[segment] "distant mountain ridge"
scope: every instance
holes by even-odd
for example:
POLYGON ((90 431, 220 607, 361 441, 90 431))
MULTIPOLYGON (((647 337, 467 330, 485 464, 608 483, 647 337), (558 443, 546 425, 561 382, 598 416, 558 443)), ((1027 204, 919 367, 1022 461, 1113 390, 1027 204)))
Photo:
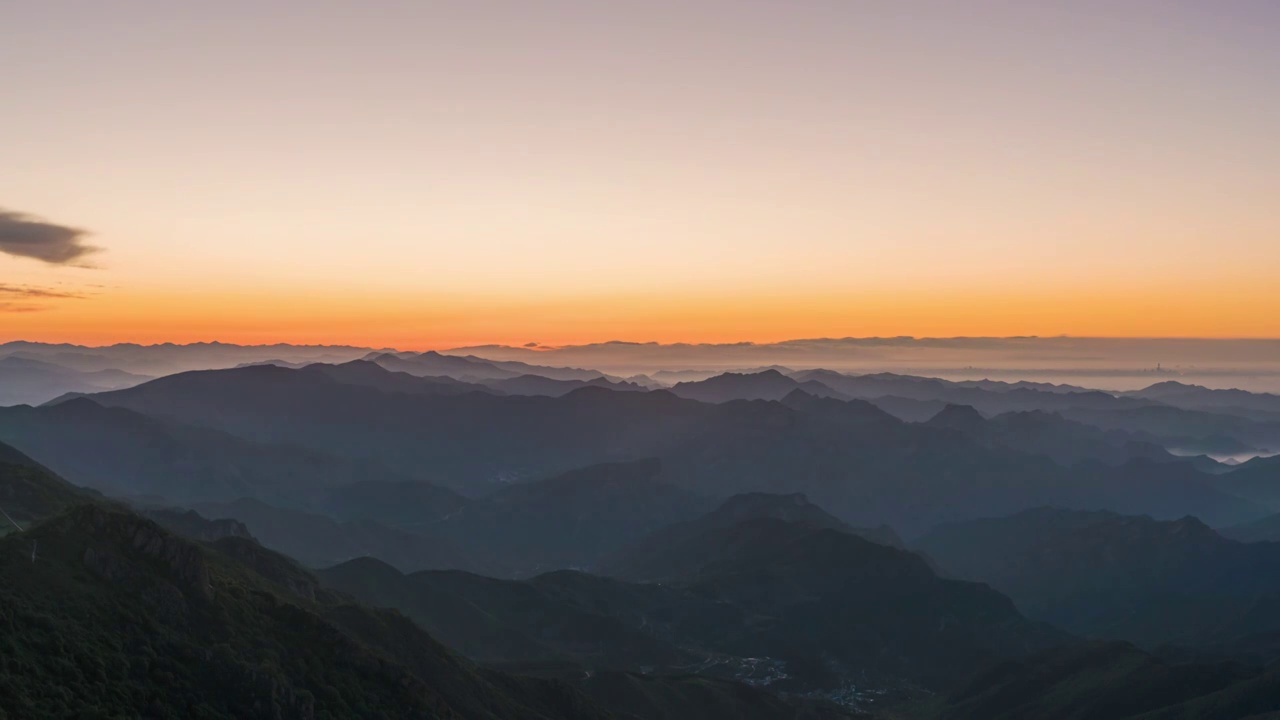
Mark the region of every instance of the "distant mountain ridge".
POLYGON ((87 346, 14 341, 0 344, 0 356, 20 356, 48 362, 76 370, 89 371, 113 369, 154 376, 190 370, 230 368, 238 364, 276 359, 292 362, 343 362, 359 358, 372 351, 368 347, 276 344, 251 346, 216 342, 182 344, 166 343, 147 345, 125 343, 103 346, 87 346))
POLYGON ((1069 420, 1058 414, 1042 411, 1017 411, 1001 414, 988 419, 969 406, 949 405, 925 423, 931 427, 944 428, 964 435, 988 447, 1045 455, 1064 465, 1070 465, 1091 460, 1117 466, 1138 459, 1159 462, 1182 462, 1181 458, 1173 455, 1158 444, 1140 439, 1136 435, 1117 430, 1107 432, 1086 424, 1069 420))
POLYGON ((29 358, 19 355, 0 356, 0 406, 27 404, 37 405, 69 392, 93 392, 125 388, 150 380, 150 376, 130 373, 115 369, 103 369, 91 371, 80 371, 42 360, 29 358))
POLYGON ((1267 393, 1257 393, 1234 389, 1211 389, 1203 386, 1183 383, 1175 381, 1166 381, 1126 394, 1133 397, 1156 400, 1164 404, 1190 409, 1209 410, 1224 410, 1236 413, 1240 411, 1262 413, 1262 419, 1280 420, 1280 395, 1267 393))
POLYGON ((926 375, 937 369, 970 367, 999 369, 1010 367, 1010 357, 1017 358, 1015 368, 1080 367, 1082 378, 1105 369, 1128 373, 1139 383, 1149 384, 1159 363, 1209 367, 1225 356, 1233 358, 1234 364, 1263 372, 1276 372, 1276 358, 1280 356, 1280 341, 1268 339, 1246 340, 1211 340, 1059 337, 961 337, 943 338, 915 337, 813 338, 764 343, 744 342, 720 343, 670 343, 614 341, 575 345, 522 347, 487 345, 453 348, 447 354, 474 355, 504 360, 586 366, 617 373, 710 368, 756 368, 777 365, 796 368, 825 367, 844 372, 874 372, 891 366, 926 375))
POLYGON ((447 376, 471 382, 508 380, 527 375, 532 375, 560 381, 590 381, 603 377, 611 382, 620 382, 621 378, 606 376, 598 371, 576 368, 540 366, 516 361, 492 361, 473 356, 448 355, 433 351, 420 353, 372 353, 364 358, 389 369, 417 375, 447 376))
POLYGON ((669 390, 677 396, 709 403, 721 403, 733 400, 781 400, 792 392, 798 390, 817 396, 847 399, 846 396, 815 380, 799 381, 789 377, 774 369, 769 369, 755 374, 724 373, 702 381, 677 383, 669 390))

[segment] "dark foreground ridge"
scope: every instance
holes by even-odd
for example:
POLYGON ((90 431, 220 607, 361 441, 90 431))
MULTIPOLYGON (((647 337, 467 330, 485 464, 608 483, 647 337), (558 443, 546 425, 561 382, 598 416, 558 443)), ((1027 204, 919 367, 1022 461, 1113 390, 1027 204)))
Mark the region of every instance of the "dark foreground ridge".
POLYGON ((108 506, 83 505, 0 542, 0 611, 7 638, 0 680, 0 698, 12 718, 134 716, 141 710, 156 718, 349 718, 353 717, 604 718, 608 715, 570 687, 553 681, 523 679, 477 668, 452 653, 398 614, 364 608, 324 589, 290 561, 243 538, 229 537, 207 546, 176 537, 149 520, 108 506))

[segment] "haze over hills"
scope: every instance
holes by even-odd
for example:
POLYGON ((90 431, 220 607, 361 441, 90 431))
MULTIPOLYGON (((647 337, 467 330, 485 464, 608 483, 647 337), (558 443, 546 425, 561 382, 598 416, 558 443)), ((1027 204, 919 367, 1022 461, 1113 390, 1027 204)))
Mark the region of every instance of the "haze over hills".
POLYGON ((1002 448, 1047 456, 1061 464, 1068 465, 1094 460, 1112 465, 1122 465, 1133 460, 1146 460, 1158 462, 1174 462, 1179 459, 1155 442, 1140 440, 1138 434, 1121 431, 1108 431, 1066 419, 1058 414, 1039 410, 1009 412, 987 419, 970 406, 948 405, 927 421, 927 425, 952 431, 972 439, 987 447, 1002 448))
POLYGON ((367 355, 372 349, 346 346, 314 346, 283 344, 261 345, 242 345, 218 342, 143 345, 128 343, 94 347, 61 343, 57 344, 19 341, 0 344, 0 357, 30 358, 85 372, 113 369, 153 376, 198 369, 229 368, 239 364, 272 360, 291 362, 347 362, 367 355))
POLYGON ((120 408, 109 408, 83 398, 52 406, 0 408, 0 439, 47 459, 51 468, 77 483, 122 497, 161 497, 180 502, 230 500, 248 496, 299 507, 321 501, 329 489, 375 477, 390 481, 400 477, 387 470, 296 446, 266 445, 214 430, 175 423, 120 408))
POLYGON ((1097 386, 1113 390, 1137 389, 1170 378, 1165 373, 1196 378, 1196 382, 1217 387, 1280 391, 1279 364, 1280 340, 1248 340, 1031 337, 918 338, 914 337, 797 339, 774 343, 668 344, 621 341, 557 347, 515 347, 492 345, 456 348, 448 353, 542 364, 585 366, 619 374, 650 373, 662 370, 737 370, 775 365, 796 369, 827 368, 839 371, 878 372, 892 369, 954 379, 990 377, 1007 380, 1037 380, 1097 386))
POLYGON ((909 534, 935 522, 1055 503, 1086 509, 1148 512, 1169 518, 1196 512, 1215 524, 1234 524, 1266 515, 1267 509, 1212 487, 1212 479, 1185 462, 1154 462, 1140 458, 1094 468, 1083 462, 1068 466, 1029 452, 987 446, 949 430, 900 421, 868 404, 792 393, 781 402, 744 401, 710 404, 678 398, 666 392, 616 392, 589 386, 557 398, 502 396, 481 392, 454 394, 384 392, 372 386, 338 382, 313 371, 262 367, 180 374, 124 391, 93 395, 93 401, 227 433, 255 443, 300 448, 386 469, 400 476, 441 483, 464 494, 481 495, 506 482, 538 478, 595 463, 654 457, 662 459, 663 481, 701 495, 722 498, 749 491, 801 492, 854 525, 888 524, 909 534), (932 497, 937 504, 921 506, 917 497, 932 497))
POLYGON ((80 371, 43 361, 14 355, 0 357, 0 406, 24 404, 41 404, 69 392, 91 392, 124 388, 135 385, 151 378, 144 375, 137 375, 114 369, 106 369, 91 371, 80 371))
MULTIPOLYGON (((586 369, 535 365, 517 361, 495 361, 473 356, 461 356, 430 351, 421 353, 374 353, 364 358, 388 368, 422 376, 448 376, 471 381, 490 381, 509 380, 531 375, 561 381, 591 381, 603 377, 601 372, 586 369)), ((611 382, 621 379, 605 377, 611 382)))
MULTIPOLYGON (((847 338, 791 341, 771 344, 681 345, 621 342, 579 346, 522 348, 491 346, 419 353, 345 346, 242 345, 211 343, 145 345, 125 344, 96 347, 16 341, 0 344, 0 363, 40 363, 44 372, 65 376, 39 392, 25 380, 24 396, 11 395, 5 404, 46 399, 65 393, 124 386, 133 375, 153 377, 187 371, 266 363, 297 367, 317 362, 336 364, 364 358, 401 372, 474 381, 500 381, 527 375, 565 381, 592 381, 602 376, 612 383, 632 377, 643 386, 704 380, 725 371, 752 374, 771 368, 805 381, 817 379, 821 369, 864 374, 893 370, 944 378, 982 389, 995 389, 999 382, 1041 391, 1067 391, 1092 387, 1126 391, 1135 398, 1153 398, 1161 383, 1194 383, 1211 388, 1280 392, 1280 370, 1273 341, 1095 339, 1091 338, 847 338), (76 373, 92 374, 74 380, 76 373), (1140 390, 1156 384, 1157 390, 1140 390)), ((1176 406, 1198 409, 1230 407, 1261 420, 1275 420, 1275 401, 1219 394, 1212 401, 1182 393, 1177 401, 1167 387, 1162 394, 1176 406)), ((0 392, 20 386, 0 373, 0 392)), ((833 385, 833 390, 855 397, 864 396, 833 385)), ((947 402, 973 403, 951 396, 947 402)))
POLYGON ((1260 419, 1269 420, 1280 419, 1280 395, 1268 393, 1253 393, 1237 389, 1214 389, 1172 381, 1166 381, 1126 394, 1135 397, 1157 400, 1163 404, 1190 409, 1207 410, 1219 409, 1232 414, 1249 413, 1260 419))

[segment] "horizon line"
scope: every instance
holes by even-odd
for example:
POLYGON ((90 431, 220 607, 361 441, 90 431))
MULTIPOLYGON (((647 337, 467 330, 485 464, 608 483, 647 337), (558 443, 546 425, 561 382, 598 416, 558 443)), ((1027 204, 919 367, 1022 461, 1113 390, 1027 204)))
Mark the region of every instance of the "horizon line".
POLYGON ((1111 335, 1082 335, 1056 334, 1052 335, 981 335, 925 336, 898 335, 888 336, 843 336, 801 337, 772 341, 757 341, 699 342, 679 341, 669 342, 614 339, 557 345, 533 343, 527 344, 490 343, 414 348, 352 344, 339 342, 319 343, 272 342, 248 343, 229 342, 215 339, 184 342, 165 341, 149 343, 126 341, 96 345, 67 342, 52 342, 17 338, 0 341, 0 347, 19 344, 74 347, 89 349, 105 349, 124 346, 135 346, 141 348, 206 346, 213 345, 247 348, 277 347, 358 349, 362 350, 400 352, 456 351, 495 348, 541 352, 609 345, 674 347, 679 346, 702 347, 765 347, 794 343, 817 342, 901 341, 919 342, 923 341, 1022 340, 1097 340, 1228 342, 1280 342, 1280 337, 1248 336, 1231 337, 1111 335))

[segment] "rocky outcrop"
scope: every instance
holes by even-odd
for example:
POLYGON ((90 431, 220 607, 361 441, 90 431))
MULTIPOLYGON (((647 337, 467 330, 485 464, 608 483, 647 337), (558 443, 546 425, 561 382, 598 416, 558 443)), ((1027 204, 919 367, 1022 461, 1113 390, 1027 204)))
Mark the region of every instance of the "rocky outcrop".
POLYGON ((190 539, 205 542, 212 542, 229 537, 245 538, 251 540, 255 539, 244 523, 231 518, 207 519, 194 510, 181 510, 173 508, 156 508, 143 511, 145 516, 159 524, 169 531, 190 539))
POLYGON ((82 561, 89 570, 113 582, 125 582, 150 575, 158 565, 164 576, 183 592, 206 598, 211 594, 209 570, 203 550, 187 541, 173 536, 155 523, 132 514, 90 504, 65 517, 89 535, 82 561))

